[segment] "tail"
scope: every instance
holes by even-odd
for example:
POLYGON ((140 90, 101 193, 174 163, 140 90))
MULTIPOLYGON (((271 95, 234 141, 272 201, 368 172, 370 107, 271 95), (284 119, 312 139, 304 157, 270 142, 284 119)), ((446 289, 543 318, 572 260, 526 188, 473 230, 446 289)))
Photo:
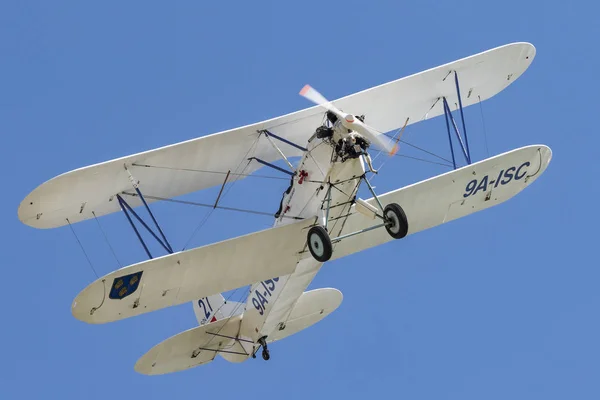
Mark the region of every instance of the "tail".
POLYGON ((226 301, 224 297, 220 294, 202 298, 197 301, 193 302, 194 311, 199 324, 204 325, 210 323, 242 313, 244 310, 244 305, 241 303, 230 301, 226 301))

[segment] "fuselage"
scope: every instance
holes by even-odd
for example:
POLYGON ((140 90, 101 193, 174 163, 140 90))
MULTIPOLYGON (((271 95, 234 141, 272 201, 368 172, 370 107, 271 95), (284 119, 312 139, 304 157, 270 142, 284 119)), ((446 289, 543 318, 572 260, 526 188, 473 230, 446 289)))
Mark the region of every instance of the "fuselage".
MULTIPOLYGON (((349 213, 360 182, 360 177, 364 175, 365 170, 362 157, 344 160, 335 160, 334 149, 329 142, 314 138, 308 143, 307 151, 303 154, 289 188, 284 192, 280 209, 273 226, 281 226, 295 221, 294 216, 305 219, 314 218, 316 223, 322 222, 328 208, 324 204, 329 186, 327 182, 335 183, 336 187, 331 189, 330 196, 331 202, 328 217, 328 230, 333 238, 340 233, 346 217, 349 213)), ((255 343, 261 338, 271 336, 274 331, 285 329, 286 322, 296 302, 312 281, 323 264, 310 256, 306 256, 307 248, 298 249, 298 262, 293 273, 253 284, 251 287, 240 329, 240 336, 255 343)), ((243 361, 247 356, 232 354, 221 354, 229 361, 243 361)), ((248 352, 252 351, 252 346, 246 346, 248 352)))

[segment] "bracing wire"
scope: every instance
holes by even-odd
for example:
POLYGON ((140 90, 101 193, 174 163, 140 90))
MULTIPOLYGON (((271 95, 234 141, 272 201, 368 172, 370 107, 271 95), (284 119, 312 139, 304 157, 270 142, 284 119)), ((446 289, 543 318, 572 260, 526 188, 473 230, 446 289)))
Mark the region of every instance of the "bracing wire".
POLYGON ((436 165, 444 166, 447 167, 452 168, 454 167, 450 164, 438 162, 433 161, 415 157, 399 154, 395 154, 395 156, 414 160, 436 165))
MULTIPOLYGON (((216 208, 213 208, 207 212, 195 229, 183 247, 182 251, 186 249, 198 231, 203 227, 214 212, 216 208)), ((244 161, 248 159, 248 154, 254 149, 258 143, 260 136, 258 136, 240 161, 238 165, 234 170, 234 171, 238 171, 244 161)), ((222 195, 223 199, 231 189, 237 182, 237 180, 229 185, 222 195)), ((243 169, 241 173, 244 174, 251 161, 252 160, 248 160, 247 164, 243 169)), ((233 173, 237 175, 237 172, 233 173)))
POLYGON ((102 233, 107 244, 119 266, 119 268, 123 266, 119 259, 118 258, 109 240, 96 215, 94 211, 92 211, 92 213, 100 230, 102 233))
POLYGON ((81 242, 71 224, 68 218, 66 218, 66 220, 75 238, 87 260, 89 265, 90 265, 91 269, 98 280, 99 277, 90 259, 81 242))
MULTIPOLYGON (((179 204, 189 205, 208 208, 215 208, 214 204, 209 204, 190 201, 183 200, 173 199, 162 197, 149 195, 145 195, 145 198, 155 200, 174 203, 179 204)), ((216 209, 222 209, 220 210, 240 212, 251 214, 268 216, 273 217, 275 213, 269 212, 259 211, 247 209, 238 208, 222 206, 217 206, 216 209)), ((284 216, 284 218, 295 219, 301 219, 300 217, 292 216, 284 216)), ((130 193, 125 192, 123 194, 135 197, 135 195, 130 193)))
POLYGON ((489 152, 487 136, 486 127, 483 111, 481 100, 480 96, 478 96, 479 101, 480 111, 482 122, 483 127, 484 139, 487 157, 489 158, 490 154, 489 152))
MULTIPOLYGON (((227 175, 227 171, 220 171, 197 169, 172 167, 143 164, 132 164, 132 166, 148 168, 163 169, 178 171, 187 172, 191 172, 223 175, 227 175)), ((256 174, 230 173, 230 176, 244 177, 259 178, 263 179, 284 180, 288 180, 288 178, 284 177, 273 176, 256 174)))
MULTIPOLYGON (((405 140, 400 139, 400 142, 416 149, 423 152, 433 156, 448 163, 451 163, 451 161, 445 158, 427 150, 415 145, 410 143, 405 140)), ((390 138, 394 140, 394 136, 386 133, 385 135, 390 138)))
POLYGON ((184 251, 190 243, 196 234, 205 224, 214 211, 214 209, 212 209, 207 212, 203 217, 190 236, 180 251, 184 251))
MULTIPOLYGON (((399 134, 400 135, 404 128, 400 128, 393 134, 385 133, 384 135, 388 137, 393 140, 397 140, 397 141, 436 157, 441 160, 445 161, 448 163, 443 163, 429 160, 417 157, 410 156, 397 153, 393 155, 395 156, 413 160, 446 167, 451 168, 450 161, 436 154, 421 148, 406 141, 399 138, 399 134)), ((382 150, 379 150, 373 159, 372 163, 382 154, 382 150)), ((387 158, 379 165, 379 171, 386 164, 387 158)))

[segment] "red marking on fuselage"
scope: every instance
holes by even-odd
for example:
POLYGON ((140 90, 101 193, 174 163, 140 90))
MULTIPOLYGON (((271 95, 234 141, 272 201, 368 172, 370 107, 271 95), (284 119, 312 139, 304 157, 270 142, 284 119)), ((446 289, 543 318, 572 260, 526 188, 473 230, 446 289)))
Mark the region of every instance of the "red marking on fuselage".
POLYGON ((304 179, 308 177, 308 173, 304 170, 301 170, 299 174, 299 177, 298 184, 302 184, 304 180, 304 179))

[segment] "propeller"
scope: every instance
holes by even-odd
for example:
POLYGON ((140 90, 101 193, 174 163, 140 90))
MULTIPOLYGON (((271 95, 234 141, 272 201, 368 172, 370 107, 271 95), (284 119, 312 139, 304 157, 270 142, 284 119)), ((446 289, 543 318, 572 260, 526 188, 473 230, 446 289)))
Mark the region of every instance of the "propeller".
POLYGON ((340 110, 316 90, 309 85, 305 85, 302 89, 299 94, 316 104, 335 114, 341 122, 344 127, 357 132, 368 138, 371 142, 375 144, 380 148, 386 151, 391 155, 395 154, 397 152, 398 148, 397 144, 393 144, 382 134, 352 115, 353 114, 346 113, 340 110))

